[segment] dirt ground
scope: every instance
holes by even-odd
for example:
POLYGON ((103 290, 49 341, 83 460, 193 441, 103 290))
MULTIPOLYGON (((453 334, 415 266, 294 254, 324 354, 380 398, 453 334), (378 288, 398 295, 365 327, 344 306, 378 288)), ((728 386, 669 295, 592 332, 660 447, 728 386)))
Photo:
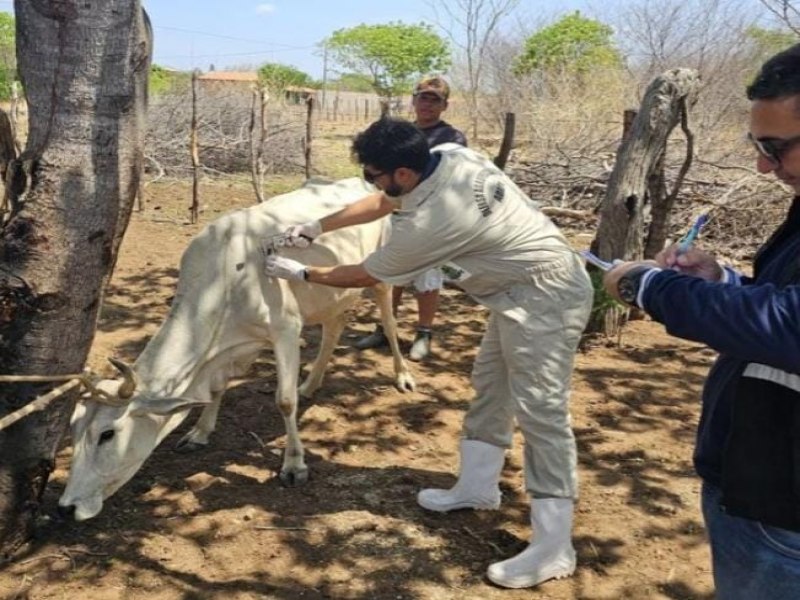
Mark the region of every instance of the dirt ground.
MULTIPOLYGON (((457 291, 446 290, 442 303, 433 359, 413 366, 418 390, 404 395, 393 389, 389 352, 352 350, 352 340, 372 328, 373 304, 367 297, 354 313, 321 389, 310 401, 302 401, 299 422, 313 479, 302 488, 283 488, 276 476, 285 437, 273 400, 274 371, 271 353, 264 353, 245 377, 231 383, 209 448, 191 455, 173 452, 174 444, 195 419, 194 413, 159 447, 135 478, 109 499, 99 517, 81 524, 45 516, 39 537, 25 555, 0 573, 1 598, 106 600, 275 599, 495 600, 546 599, 711 598, 710 558, 699 510, 699 483, 690 464, 702 377, 714 356, 709 350, 670 338, 654 322, 633 322, 620 341, 591 343, 578 357, 571 406, 578 443, 582 493, 576 513, 575 540, 580 564, 574 577, 528 590, 503 590, 483 578, 487 565, 524 549, 529 534, 527 500, 522 486, 520 438, 508 457, 502 480, 504 499, 501 511, 430 514, 417 507, 414 497, 420 487, 451 485, 456 468, 460 423, 472 397, 469 372, 487 313, 457 291)), ((250 204, 254 195, 246 182, 212 182, 203 186, 204 209, 199 226, 187 223, 188 185, 169 181, 148 187, 148 210, 133 216, 107 299, 91 359, 92 367, 106 370, 106 355, 132 361, 163 320, 176 280, 179 255, 202 225, 232 207, 250 204)), ((69 448, 59 454, 58 468, 47 490, 47 505, 53 510, 67 478, 69 448)), ((415 305, 409 297, 399 320, 406 345, 412 336, 415 305)), ((311 360, 319 332, 310 329, 303 361, 311 360)))

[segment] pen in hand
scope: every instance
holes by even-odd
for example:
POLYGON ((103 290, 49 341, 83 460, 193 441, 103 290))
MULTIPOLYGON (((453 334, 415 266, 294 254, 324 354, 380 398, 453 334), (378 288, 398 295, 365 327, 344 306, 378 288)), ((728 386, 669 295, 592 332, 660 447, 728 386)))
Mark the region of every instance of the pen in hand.
POLYGON ((678 241, 677 255, 681 255, 686 253, 700 233, 701 229, 705 226, 709 219, 708 213, 702 213, 695 221, 688 232, 678 241))

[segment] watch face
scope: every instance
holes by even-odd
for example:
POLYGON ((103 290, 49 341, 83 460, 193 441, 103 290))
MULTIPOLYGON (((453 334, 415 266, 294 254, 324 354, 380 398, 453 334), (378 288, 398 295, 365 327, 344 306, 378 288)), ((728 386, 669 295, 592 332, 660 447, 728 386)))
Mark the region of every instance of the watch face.
POLYGON ((618 292, 621 299, 628 304, 635 304, 639 286, 639 276, 634 279, 625 274, 620 280, 618 284, 618 292))
POLYGON ((626 272, 619 280, 617 286, 617 290, 620 297, 624 302, 631 305, 635 305, 644 275, 652 269, 643 265, 639 265, 626 272))

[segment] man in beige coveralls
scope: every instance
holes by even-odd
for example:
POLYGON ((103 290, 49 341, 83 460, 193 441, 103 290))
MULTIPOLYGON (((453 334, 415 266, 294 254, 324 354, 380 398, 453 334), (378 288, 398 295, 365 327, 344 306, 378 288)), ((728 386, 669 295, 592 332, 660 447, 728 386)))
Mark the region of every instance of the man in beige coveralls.
POLYGON ((292 227, 286 235, 298 245, 341 227, 367 222, 392 214, 392 235, 387 244, 368 256, 362 264, 327 267, 308 266, 278 255, 265 258, 268 275, 340 287, 365 287, 381 281, 403 286, 428 269, 441 266, 456 284, 491 311, 472 375, 476 398, 465 417, 459 480, 451 490, 423 489, 418 496, 420 506, 440 513, 462 508, 499 509, 500 502, 499 479, 504 460, 504 450, 511 445, 515 417, 525 438, 525 482, 531 497, 532 542, 521 554, 488 567, 489 580, 506 587, 526 587, 573 574, 576 562, 571 536, 574 501, 577 497, 576 450, 568 409, 568 394, 575 352, 591 307, 592 288, 582 263, 559 231, 504 173, 477 152, 450 143, 430 151, 424 135, 411 123, 396 119, 381 119, 355 138, 353 152, 363 166, 364 178, 382 190, 320 220, 292 227))

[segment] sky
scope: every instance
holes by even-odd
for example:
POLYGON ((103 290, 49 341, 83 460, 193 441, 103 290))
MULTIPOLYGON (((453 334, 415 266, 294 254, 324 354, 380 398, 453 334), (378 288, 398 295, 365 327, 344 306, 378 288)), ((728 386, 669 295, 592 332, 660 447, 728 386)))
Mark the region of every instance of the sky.
MULTIPOLYGON (((319 43, 337 29, 353 27, 363 23, 374 24, 402 21, 407 24, 427 22, 435 26, 437 22, 430 0, 276 0, 268 3, 255 0, 143 0, 143 4, 150 15, 154 26, 154 62, 165 67, 208 70, 212 63, 217 71, 232 66, 259 65, 270 61, 294 66, 319 80, 323 75, 323 56, 319 48, 319 43)), ((589 9, 591 0, 521 0, 517 13, 523 19, 534 18, 530 12, 561 14, 577 9, 589 9)), ((623 0, 604 0, 606 5, 623 0)))
MULTIPOLYGON (((276 0, 269 2, 257 0, 141 0, 150 15, 154 29, 154 62, 159 65, 184 70, 199 69, 206 72, 213 65, 217 71, 233 67, 256 67, 267 62, 275 62, 294 66, 318 80, 323 78, 325 68, 320 42, 338 29, 353 27, 363 23, 376 24, 400 21, 409 24, 424 22, 437 26, 444 17, 437 18, 431 5, 456 4, 455 0, 276 0)), ((520 0, 509 27, 531 31, 572 11, 579 10, 588 16, 608 22, 625 7, 626 0, 520 0)), ((0 11, 13 12, 13 0, 0 0, 0 11)), ((729 0, 750 3, 757 7, 757 0, 729 0)), ((332 65, 328 64, 327 74, 333 76, 332 65)))

